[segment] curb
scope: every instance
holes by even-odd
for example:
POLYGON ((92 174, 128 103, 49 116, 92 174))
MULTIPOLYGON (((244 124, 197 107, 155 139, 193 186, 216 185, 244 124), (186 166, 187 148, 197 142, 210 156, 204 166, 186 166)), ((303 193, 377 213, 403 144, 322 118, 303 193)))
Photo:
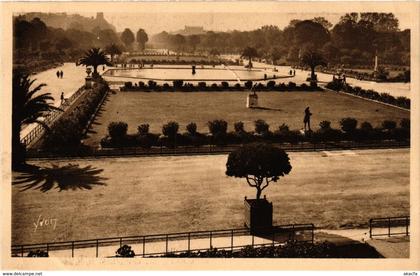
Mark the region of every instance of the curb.
POLYGON ((340 93, 345 95, 350 96, 361 99, 377 103, 391 107, 399 109, 405 111, 410 112, 411 110, 387 103, 371 99, 363 97, 349 93, 342 91, 337 91, 324 87, 326 86, 321 86, 327 91, 328 91, 336 93, 340 93))

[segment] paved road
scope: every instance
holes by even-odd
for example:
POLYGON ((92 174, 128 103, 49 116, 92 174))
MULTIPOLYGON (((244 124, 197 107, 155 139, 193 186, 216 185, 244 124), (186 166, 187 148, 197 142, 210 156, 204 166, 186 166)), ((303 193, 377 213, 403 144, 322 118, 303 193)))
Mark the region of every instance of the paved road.
MULTIPOLYGON (((82 66, 77 66, 73 63, 65 63, 62 66, 47 70, 31 76, 31 79, 37 79, 33 86, 43 83, 47 85, 40 91, 43 93, 50 93, 54 99, 54 106, 59 106, 61 102, 60 96, 63 91, 65 98, 68 98, 80 88, 85 82, 86 72, 86 67, 82 66), (58 70, 63 72, 63 78, 57 78, 56 73, 58 70)), ((31 131, 37 124, 32 124, 23 128, 21 132, 21 138, 31 131)), ((100 68, 100 73, 102 73, 102 68, 100 68)))

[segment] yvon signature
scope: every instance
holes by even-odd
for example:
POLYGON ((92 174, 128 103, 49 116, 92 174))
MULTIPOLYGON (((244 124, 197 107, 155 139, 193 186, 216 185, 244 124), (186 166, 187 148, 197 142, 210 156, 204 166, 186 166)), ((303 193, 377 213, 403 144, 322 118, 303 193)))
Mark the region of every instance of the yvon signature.
POLYGON ((35 232, 40 228, 52 227, 54 231, 55 230, 57 225, 57 220, 59 219, 53 218, 45 218, 41 215, 40 214, 36 222, 33 223, 35 228, 34 231, 35 232))

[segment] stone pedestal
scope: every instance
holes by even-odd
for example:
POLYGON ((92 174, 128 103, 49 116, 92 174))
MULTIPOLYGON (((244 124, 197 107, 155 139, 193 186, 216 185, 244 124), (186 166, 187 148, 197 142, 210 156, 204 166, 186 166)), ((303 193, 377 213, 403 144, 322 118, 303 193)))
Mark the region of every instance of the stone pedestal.
POLYGON ((251 231, 251 233, 260 233, 267 232, 271 231, 272 227, 272 222, 273 208, 272 203, 267 201, 266 198, 262 199, 247 199, 246 196, 244 201, 245 211, 245 224, 251 231))
POLYGON ((93 84, 93 80, 92 77, 86 77, 85 80, 85 87, 88 88, 92 88, 93 84))
POLYGON ((255 94, 249 94, 247 97, 247 102, 246 107, 249 108, 253 108, 258 107, 258 96, 255 94))

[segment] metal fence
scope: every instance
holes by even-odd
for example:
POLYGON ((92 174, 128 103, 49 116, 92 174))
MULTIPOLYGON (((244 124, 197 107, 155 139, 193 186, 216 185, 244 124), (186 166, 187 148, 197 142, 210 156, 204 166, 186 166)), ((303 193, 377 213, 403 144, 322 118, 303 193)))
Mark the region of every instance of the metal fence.
POLYGON ((387 236, 389 237, 399 235, 404 235, 409 236, 410 216, 402 216, 400 217, 393 217, 377 218, 373 218, 369 220, 369 232, 370 238, 374 237, 387 236))
POLYGON ((315 226, 312 224, 291 224, 275 226, 263 234, 257 234, 250 232, 249 228, 187 232, 164 234, 119 237, 96 239, 46 243, 34 244, 12 245, 12 256, 17 257, 23 257, 31 251, 41 250, 49 253, 50 256, 53 252, 61 251, 61 256, 74 257, 83 249, 90 249, 90 254, 103 257, 114 257, 117 249, 125 244, 132 246, 135 250, 137 257, 156 256, 161 256, 170 253, 195 252, 213 249, 222 249, 234 251, 249 246, 255 247, 268 246, 272 246, 284 243, 288 241, 303 242, 314 242, 314 234, 315 226))
MULTIPOLYGON (((101 157, 124 156, 143 156, 166 155, 178 155, 211 154, 219 154, 228 153, 242 146, 241 144, 232 144, 234 145, 218 146, 214 145, 192 146, 182 146, 171 148, 160 146, 155 146, 150 148, 134 147, 110 148, 102 148, 98 149, 94 148, 84 149, 84 151, 76 151, 64 153, 54 153, 32 149, 27 151, 26 158, 52 158, 75 157, 101 157)), ((291 143, 273 143, 273 145, 281 148, 287 151, 313 151, 336 150, 359 149, 372 149, 395 148, 406 148, 411 146, 409 142, 390 141, 371 143, 364 143, 352 142, 348 142, 335 142, 315 143, 305 142, 293 144, 291 143)))
MULTIPOLYGON (((81 94, 83 94, 86 90, 84 86, 82 86, 74 93, 67 99, 62 103, 60 104, 59 108, 64 111, 64 112, 58 111, 55 110, 48 113, 44 118, 44 123, 45 123, 49 126, 51 126, 54 121, 56 121, 65 111, 69 109, 69 108, 81 94)), ((21 139, 21 143, 28 147, 29 146, 34 142, 39 139, 44 132, 45 132, 45 128, 41 125, 37 124, 29 133, 22 138, 21 139)))

